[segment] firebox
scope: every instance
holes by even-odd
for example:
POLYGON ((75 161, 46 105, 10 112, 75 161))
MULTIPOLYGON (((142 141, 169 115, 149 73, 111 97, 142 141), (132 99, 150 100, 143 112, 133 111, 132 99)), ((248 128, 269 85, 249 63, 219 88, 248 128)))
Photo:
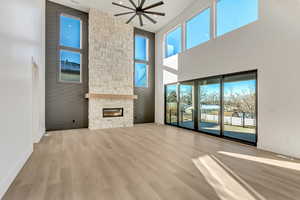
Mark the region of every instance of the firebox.
POLYGON ((122 108, 103 108, 103 118, 107 118, 118 117, 123 117, 124 109, 122 108))

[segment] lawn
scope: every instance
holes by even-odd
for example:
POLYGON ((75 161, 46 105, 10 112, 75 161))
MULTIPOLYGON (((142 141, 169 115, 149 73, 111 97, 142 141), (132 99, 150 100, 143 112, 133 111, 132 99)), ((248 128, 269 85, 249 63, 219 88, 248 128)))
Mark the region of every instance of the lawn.
POLYGON ((75 74, 67 73, 62 72, 61 75, 61 81, 72 82, 80 82, 80 76, 79 74, 75 74))

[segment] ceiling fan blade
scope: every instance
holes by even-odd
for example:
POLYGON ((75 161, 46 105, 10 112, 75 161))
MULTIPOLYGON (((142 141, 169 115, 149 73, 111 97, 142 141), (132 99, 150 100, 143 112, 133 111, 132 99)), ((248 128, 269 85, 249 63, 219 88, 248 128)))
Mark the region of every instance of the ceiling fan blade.
POLYGON ((144 11, 144 13, 149 14, 163 16, 165 16, 165 13, 157 12, 148 11, 144 11))
POLYGON ((129 9, 135 11, 135 9, 133 8, 129 8, 131 7, 126 6, 113 2, 112 3, 112 4, 117 6, 129 9))
POLYGON ((143 8, 143 10, 147 10, 152 8, 157 7, 164 4, 163 0, 162 2, 161 0, 160 2, 153 4, 145 8, 143 8))
POLYGON ((125 23, 128 24, 134 19, 137 14, 136 13, 125 23))
POLYGON ((130 2, 134 7, 135 8, 137 8, 136 4, 131 0, 129 0, 130 2))
POLYGON ((145 14, 143 14, 143 16, 153 23, 156 24, 158 22, 156 21, 147 15, 145 14))
POLYGON ((143 8, 144 4, 146 0, 142 0, 140 5, 138 6, 141 8, 143 8))
POLYGON ((136 12, 130 11, 132 12, 128 12, 116 14, 113 16, 120 16, 134 13, 136 12))
POLYGON ((139 15, 140 26, 142 27, 143 25, 142 15, 139 15))

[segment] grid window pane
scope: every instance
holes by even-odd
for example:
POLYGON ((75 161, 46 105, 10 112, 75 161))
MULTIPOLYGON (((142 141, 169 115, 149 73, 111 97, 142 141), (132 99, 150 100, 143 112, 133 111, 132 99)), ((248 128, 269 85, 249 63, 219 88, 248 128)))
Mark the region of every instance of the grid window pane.
POLYGON ((135 86, 138 87, 146 87, 144 88, 148 87, 148 72, 147 68, 148 68, 146 64, 140 63, 136 63, 135 66, 135 86))
POLYGON ((81 21, 80 19, 76 19, 71 17, 66 17, 68 16, 61 15, 60 18, 60 45, 63 46, 75 48, 81 48, 81 21))
POLYGON ((217 36, 220 36, 224 34, 239 28, 250 23, 255 21, 258 20, 258 0, 218 0, 217 5, 217 36))
POLYGON ((61 50, 60 53, 60 81, 69 82, 75 82, 80 83, 81 81, 81 55, 80 53, 63 50, 61 50))
POLYGON ((148 44, 148 39, 144 37, 140 36, 135 36, 135 59, 147 61, 148 59, 148 54, 147 56, 148 50, 147 52, 148 44))
POLYGON ((182 45, 181 43, 182 29, 183 28, 179 27, 177 28, 171 32, 167 34, 166 39, 166 57, 169 57, 177 54, 181 52, 182 45))
POLYGON ((194 47, 203 43, 209 40, 210 40, 210 8, 209 8, 204 11, 190 20, 186 23, 186 35, 187 49, 194 47))

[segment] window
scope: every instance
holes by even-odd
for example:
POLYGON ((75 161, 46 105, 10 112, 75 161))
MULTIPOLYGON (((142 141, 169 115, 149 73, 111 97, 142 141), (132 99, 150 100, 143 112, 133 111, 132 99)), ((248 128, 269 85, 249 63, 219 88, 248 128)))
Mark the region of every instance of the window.
POLYGON ((166 124, 176 125, 180 127, 187 128, 216 136, 238 140, 251 144, 257 144, 257 71, 245 72, 234 74, 215 76, 210 78, 202 78, 198 80, 187 81, 165 86, 165 120, 166 124), (179 98, 177 99, 177 89, 179 98))
POLYGON ((165 40, 166 46, 165 53, 165 57, 169 57, 177 54, 181 52, 182 48, 181 37, 182 39, 182 30, 181 26, 170 32, 166 35, 166 42, 165 40))
POLYGON ((148 66, 146 64, 142 63, 135 63, 135 87, 142 87, 147 88, 148 86, 148 66))
POLYGON ((239 28, 252 22, 256 21, 258 18, 258 0, 218 0, 217 3, 217 14, 216 12, 217 18, 217 36, 220 36, 224 34, 239 28))
POLYGON ((138 60, 142 60, 147 61, 148 59, 148 38, 147 38, 140 36, 136 36, 135 39, 135 59, 138 60))
POLYGON ((82 83, 81 76, 81 62, 82 52, 81 54, 82 49, 81 40, 82 25, 81 19, 70 16, 62 14, 60 17, 60 27, 59 58, 59 81, 63 82, 76 83, 82 83))
POLYGON ((140 88, 148 88, 148 74, 149 58, 148 60, 149 54, 149 39, 146 37, 140 35, 136 35, 135 38, 135 62, 134 79, 135 87, 140 88))
POLYGON ((258 8, 259 0, 214 0, 212 1, 217 2, 212 5, 212 8, 208 8, 203 11, 185 23, 185 27, 184 34, 182 32, 182 26, 179 26, 175 29, 169 32, 165 36, 165 44, 164 57, 167 58, 182 52, 182 35, 185 35, 185 49, 189 49, 199 45, 208 41, 211 39, 211 35, 218 37, 258 20, 258 8))
POLYGON ((186 23, 186 45, 187 49, 189 49, 196 46, 201 44, 209 40, 210 40, 210 8, 208 8, 196 16, 194 17, 186 23))

